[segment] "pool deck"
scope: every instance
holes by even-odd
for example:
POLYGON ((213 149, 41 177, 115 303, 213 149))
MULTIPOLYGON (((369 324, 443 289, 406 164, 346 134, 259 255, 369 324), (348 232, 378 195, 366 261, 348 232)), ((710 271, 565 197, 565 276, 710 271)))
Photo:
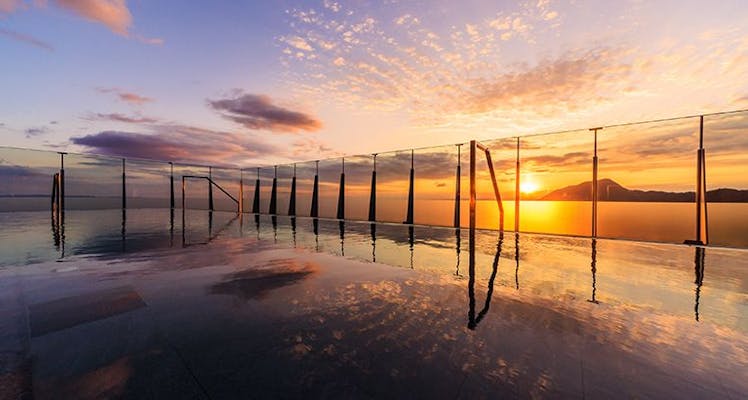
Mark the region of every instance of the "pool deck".
MULTIPOLYGON (((496 258, 490 253, 496 236, 486 235, 478 241, 478 266, 468 271, 466 254, 456 268, 433 270, 420 265, 437 265, 447 254, 439 243, 421 235, 416 246, 417 260, 413 265, 412 247, 379 236, 380 260, 392 259, 395 266, 368 260, 363 241, 349 236, 354 245, 345 257, 320 250, 313 235, 293 235, 297 248, 290 245, 291 236, 277 233, 260 237, 221 237, 202 245, 165 247, 117 254, 88 254, 0 269, 0 398, 79 399, 110 398, 515 398, 745 398, 748 394, 748 337, 744 310, 748 305, 745 263, 715 271, 708 283, 741 270, 743 274, 724 285, 693 285, 693 263, 680 270, 667 262, 691 257, 689 248, 601 242, 601 282, 589 296, 589 241, 566 239, 528 245, 547 252, 536 257, 522 253, 522 275, 509 247, 496 258), (652 254, 659 267, 643 273, 630 273, 635 261, 626 261, 627 250, 652 254), (647 288, 658 287, 687 295, 672 302, 647 288), (581 264, 585 283, 556 265, 581 264), (553 251, 553 246, 568 247, 581 258, 553 251), (666 274, 676 280, 654 280, 666 274)), ((322 248, 337 249, 335 232, 322 233, 322 248)), ((723 253, 716 260, 744 259, 745 253, 723 253)))

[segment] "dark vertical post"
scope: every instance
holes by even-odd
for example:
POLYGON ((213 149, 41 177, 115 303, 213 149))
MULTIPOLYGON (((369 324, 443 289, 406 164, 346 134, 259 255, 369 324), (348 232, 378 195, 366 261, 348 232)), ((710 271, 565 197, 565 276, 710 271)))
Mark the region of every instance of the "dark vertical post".
POLYGON ((520 139, 518 136, 516 139, 516 149, 515 182, 515 232, 519 232, 520 210, 520 139))
POLYGON ((592 128, 589 130, 594 132, 594 142, 593 163, 592 192, 591 196, 592 198, 592 210, 591 233, 592 238, 597 237, 597 214, 598 192, 598 166, 597 143, 597 136, 598 130, 603 129, 601 126, 596 128, 592 128))
POLYGON ((122 160, 122 210, 126 209, 126 161, 124 157, 122 160))
POLYGON ((372 173, 370 194, 369 211, 368 220, 372 222, 376 221, 376 161, 377 153, 373 153, 373 168, 372 173))
POLYGON ((470 140, 470 183, 469 206, 469 231, 468 250, 469 254, 468 265, 468 272, 469 276, 468 287, 469 304, 468 319, 468 329, 474 329, 472 322, 474 321, 475 297, 474 291, 475 277, 475 266, 476 262, 475 247, 476 204, 476 140, 470 140))
POLYGON ((699 138, 699 147, 697 151, 697 172, 696 181, 697 179, 696 192, 696 244, 708 244, 708 229, 707 206, 706 192, 707 192, 706 184, 705 151, 703 142, 704 136, 704 117, 700 115, 699 138))
POLYGON ((319 160, 316 160, 316 166, 313 187, 310 216, 316 219, 319 215, 318 198, 319 184, 319 176, 318 178, 319 170, 319 160))
POLYGON ((274 175, 272 183, 271 192, 271 197, 269 207, 269 214, 273 215, 277 215, 277 164, 274 168, 274 175))
POLYGON ((182 176, 182 194, 182 210, 184 211, 186 208, 186 202, 185 195, 186 187, 185 178, 186 177, 182 176))
MULTIPOLYGON (((244 211, 243 204, 244 197, 243 180, 243 170, 241 169, 238 171, 240 172, 239 187, 239 196, 238 213, 242 216, 244 211)), ((242 222, 240 219, 240 223, 242 222)))
POLYGON ((260 212, 260 168, 257 168, 257 175, 254 196, 252 213, 257 214, 261 213, 260 212))
POLYGON ((288 216, 296 216, 296 165, 294 162, 293 169, 293 173, 291 185, 291 189, 289 203, 288 216))
POLYGON ((170 166, 170 208, 173 209, 175 208, 175 204, 174 183, 174 179, 173 162, 169 162, 170 166))
POLYGON ((405 224, 414 224, 414 150, 411 150, 411 164, 409 180, 409 186, 408 205, 406 217, 405 224))
POLYGON ((212 168, 213 167, 209 166, 209 179, 208 181, 209 185, 208 198, 209 206, 209 210, 212 211, 214 210, 213 193, 212 169, 212 168))
MULTIPOLYGON (((471 139, 470 144, 470 180, 469 221, 469 227, 472 236, 476 226, 476 141, 471 139)), ((471 251, 471 253, 471 259, 473 256, 471 251)), ((471 242, 471 246, 473 245, 471 242)))
POLYGON ((64 213, 65 207, 65 177, 64 162, 64 158, 65 152, 59 152, 60 156, 60 160, 59 183, 59 192, 60 200, 58 204, 61 213, 64 213))
POLYGON ((457 147, 458 153, 456 171, 455 201, 454 210, 454 228, 460 228, 460 213, 461 191, 461 154, 460 152, 462 144, 458 144, 457 147))
POLYGON ((342 163, 339 188, 338 206, 337 213, 337 219, 341 220, 345 219, 345 160, 346 159, 342 158, 342 163))

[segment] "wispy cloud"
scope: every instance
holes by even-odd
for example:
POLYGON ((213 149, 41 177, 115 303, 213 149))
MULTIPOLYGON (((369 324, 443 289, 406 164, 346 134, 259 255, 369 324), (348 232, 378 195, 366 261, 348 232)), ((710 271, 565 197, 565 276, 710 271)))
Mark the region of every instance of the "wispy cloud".
MULTIPOLYGON (((57 7, 93 23, 98 23, 103 25, 116 34, 124 37, 133 38, 143 43, 151 45, 162 45, 165 41, 161 38, 153 38, 131 33, 131 28, 133 24, 133 18, 130 9, 128 8, 126 0, 34 0, 32 3, 35 8, 46 8, 50 2, 57 6, 57 7)), ((22 0, 0 0, 0 14, 8 14, 28 8, 27 3, 22 0)))
POLYGON ((71 143, 83 147, 93 153, 115 156, 186 162, 209 163, 214 165, 239 164, 270 154, 276 153, 280 150, 274 145, 268 143, 257 136, 217 131, 188 126, 163 124, 151 126, 148 132, 105 131, 71 138, 71 143))
POLYGON ((48 43, 34 37, 28 35, 13 31, 2 28, 0 28, 0 35, 4 36, 17 41, 32 45, 39 48, 50 51, 54 51, 54 47, 48 43))
POLYGON ((129 36, 129 30, 132 24, 132 15, 128 8, 125 0, 53 0, 55 4, 87 20, 105 25, 108 28, 113 32, 120 35, 125 36, 129 36))
POLYGON ((98 120, 107 121, 128 123, 137 124, 149 124, 159 122, 156 118, 147 117, 139 116, 140 115, 130 116, 119 113, 93 113, 85 117, 85 119, 92 120, 98 120))
POLYGON ((34 128, 29 128, 24 131, 26 139, 27 138, 33 138, 45 135, 49 133, 49 129, 45 127, 32 127, 34 128))
POLYGON ((101 88, 95 88, 99 93, 110 94, 114 94, 119 100, 135 105, 139 105, 150 102, 154 102, 154 99, 149 97, 126 91, 119 88, 101 88))
POLYGON ((322 127, 322 123, 317 119, 305 113, 281 107, 273 103, 270 97, 264 95, 250 94, 240 94, 236 97, 216 100, 208 100, 208 104, 225 118, 240 124, 249 129, 256 130, 267 130, 275 132, 317 131, 322 127))

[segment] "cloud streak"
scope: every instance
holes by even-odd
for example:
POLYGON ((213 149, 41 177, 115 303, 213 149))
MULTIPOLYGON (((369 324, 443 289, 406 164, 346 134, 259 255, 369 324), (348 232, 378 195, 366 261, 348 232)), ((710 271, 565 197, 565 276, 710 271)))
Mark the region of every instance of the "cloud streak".
POLYGON ((96 89, 99 93, 110 94, 114 94, 119 100, 130 104, 137 105, 141 105, 145 103, 152 102, 155 100, 149 97, 130 92, 125 91, 119 88, 98 88, 96 89))
POLYGON ((86 117, 86 119, 128 123, 137 124, 146 124, 155 123, 159 121, 154 118, 149 117, 135 116, 129 116, 119 113, 96 113, 86 117))
POLYGON ((60 7, 69 11, 89 21, 99 23, 105 26, 115 33, 125 37, 129 36, 129 29, 132 24, 132 16, 126 4, 126 0, 54 0, 54 3, 60 7))
POLYGON ((266 130, 276 132, 287 132, 294 133, 302 131, 316 131, 322 127, 322 122, 307 114, 275 105, 268 96, 252 94, 242 94, 237 97, 215 100, 208 100, 209 106, 220 113, 225 118, 252 130, 266 130))
POLYGON ((49 51, 54 51, 54 47, 48 43, 41 40, 28 35, 13 31, 2 28, 0 28, 0 35, 4 36, 13 40, 28 44, 49 51))
POLYGON ((216 165, 222 165, 244 163, 251 159, 255 164, 257 158, 278 152, 279 149, 255 136, 217 131, 182 125, 164 125, 153 125, 149 133, 119 131, 107 131, 71 138, 71 143, 83 147, 92 153, 122 157, 140 158, 169 161, 205 163, 216 165))

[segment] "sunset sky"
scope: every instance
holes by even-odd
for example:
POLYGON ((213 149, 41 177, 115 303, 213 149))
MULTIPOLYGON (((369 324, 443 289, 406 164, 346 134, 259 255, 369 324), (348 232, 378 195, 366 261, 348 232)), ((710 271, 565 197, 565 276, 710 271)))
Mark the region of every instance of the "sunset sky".
POLYGON ((460 1, 248 1, 0 0, 0 145, 97 153, 168 160, 230 163, 245 166, 443 144, 668 117, 748 108, 748 7, 744 1, 625 1, 545 0, 521 2, 464 0, 460 1))

